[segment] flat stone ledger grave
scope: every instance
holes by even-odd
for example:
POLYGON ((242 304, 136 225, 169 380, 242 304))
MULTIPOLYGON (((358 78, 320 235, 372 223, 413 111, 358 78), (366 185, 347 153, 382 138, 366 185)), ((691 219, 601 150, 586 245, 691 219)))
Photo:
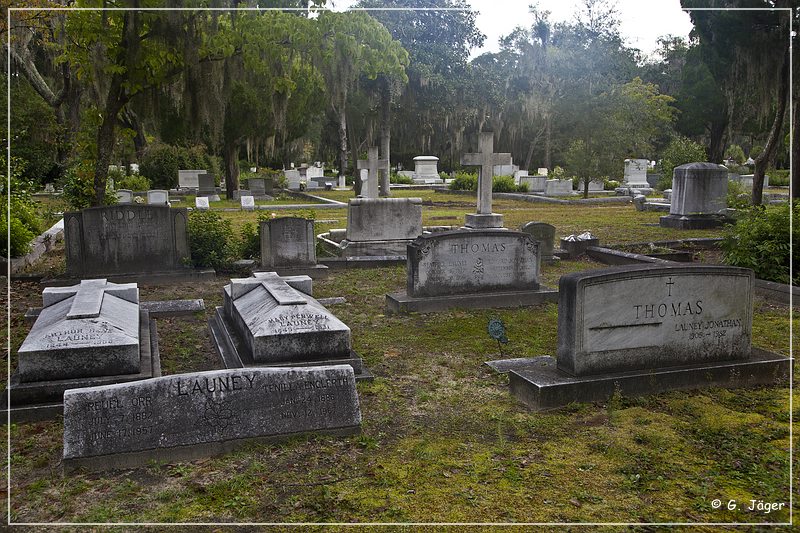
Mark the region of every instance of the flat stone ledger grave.
POLYGON ((269 441, 312 432, 341 435, 355 434, 360 431, 361 417, 353 370, 346 365, 306 368, 256 368, 225 370, 173 375, 126 384, 70 390, 64 394, 63 464, 66 471, 82 468, 101 470, 136 467, 151 461, 181 461, 228 452, 251 440, 269 441))
POLYGON ((302 289, 310 290, 311 279, 306 276, 298 276, 282 278, 274 272, 257 272, 250 278, 233 279, 223 290, 223 307, 217 307, 216 314, 209 325, 224 364, 228 368, 263 366, 310 366, 324 364, 349 364, 360 377, 365 371, 362 360, 352 350, 351 329, 302 289))
POLYGON ((387 308, 394 312, 439 310, 454 307, 510 307, 540 303, 544 301, 555 301, 556 292, 539 286, 540 245, 527 233, 498 229, 451 231, 422 236, 407 246, 407 292, 387 295, 387 308))
POLYGON ((546 409, 574 402, 605 401, 617 391, 629 396, 645 395, 664 391, 708 387, 735 387, 782 383, 788 375, 789 358, 751 347, 754 276, 752 270, 725 266, 661 266, 639 265, 580 272, 562 276, 559 285, 558 360, 545 356, 524 360, 511 366, 509 377, 512 393, 533 409, 546 409))
POLYGON ((404 255, 408 243, 422 234, 422 202, 420 198, 355 198, 349 200, 347 226, 345 240, 340 244, 344 255, 348 257, 363 256, 381 256, 404 255))
POLYGON ((165 206, 130 204, 90 208, 77 212, 65 212, 65 251, 68 274, 76 277, 101 276, 124 274, 135 274, 182 270, 187 271, 190 254, 187 233, 187 208, 172 208, 165 206))
POLYGON ((18 368, 11 377, 10 388, 13 418, 29 419, 46 418, 58 414, 65 389, 149 378, 160 373, 155 325, 150 323, 148 312, 140 308, 137 284, 115 284, 103 279, 91 279, 70 287, 48 287, 43 290, 43 305, 33 326, 18 351, 18 368), (37 410, 45 414, 41 416, 35 415, 37 410))

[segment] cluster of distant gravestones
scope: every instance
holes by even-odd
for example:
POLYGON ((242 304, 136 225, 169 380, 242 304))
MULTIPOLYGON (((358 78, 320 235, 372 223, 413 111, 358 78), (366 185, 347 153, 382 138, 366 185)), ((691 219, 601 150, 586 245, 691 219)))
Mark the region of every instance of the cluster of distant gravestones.
MULTIPOLYGON (((162 376, 155 317, 203 310, 203 301, 142 302, 136 283, 118 283, 107 280, 185 279, 201 275, 188 266, 187 210, 164 205, 124 204, 65 214, 67 286, 45 288, 42 308, 29 313, 35 323, 19 350, 10 392, 13 418, 34 419, 64 413, 64 468, 124 468, 152 460, 178 460, 227 451, 241 442, 315 432, 347 434, 359 431, 361 416, 355 381, 373 377, 353 348, 350 329, 313 296, 313 278, 328 273, 317 261, 313 220, 288 217, 261 222, 261 270, 223 286, 223 305, 216 308, 208 325, 220 359, 220 370, 162 376)), ((754 272, 736 267, 661 263, 585 271, 563 276, 556 291, 540 284, 540 264, 557 261, 558 255, 597 244, 591 235, 562 240, 562 251, 554 251, 554 226, 531 222, 518 231, 504 228, 502 215, 492 211, 491 179, 494 165, 510 164, 510 154, 494 154, 490 134, 482 136, 479 153, 465 155, 462 164, 481 166, 476 213, 466 215, 464 227, 432 232, 423 230, 420 198, 354 198, 348 205, 348 225, 341 248, 352 261, 404 258, 407 269, 407 291, 385 295, 388 312, 433 312, 454 307, 515 307, 558 301, 558 355, 488 361, 489 368, 509 374, 511 392, 533 410, 556 408, 572 402, 606 401, 612 394, 636 395, 709 386, 735 387, 786 382, 790 359, 752 347, 754 272)), ((379 164, 366 164, 370 181, 376 181, 379 164)), ((686 179, 708 179, 705 166, 697 178, 686 168, 686 179)))

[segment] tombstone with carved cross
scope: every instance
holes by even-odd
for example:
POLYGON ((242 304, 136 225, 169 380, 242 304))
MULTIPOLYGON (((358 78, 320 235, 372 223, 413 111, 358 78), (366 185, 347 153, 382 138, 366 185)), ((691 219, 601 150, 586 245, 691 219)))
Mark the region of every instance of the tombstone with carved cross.
POLYGON ((367 180, 364 187, 362 186, 361 196, 367 198, 378 198, 378 172, 388 167, 388 160, 378 158, 378 147, 368 147, 368 160, 357 160, 357 168, 360 170, 367 170, 368 174, 367 180))
POLYGON ((503 228, 503 214, 492 213, 492 189, 493 167, 497 165, 508 165, 512 163, 511 153, 493 153, 493 132, 481 132, 479 139, 479 153, 469 153, 462 155, 461 164, 465 166, 479 166, 480 170, 478 183, 477 214, 467 214, 465 224, 467 228, 475 229, 488 228, 503 228))
POLYGON ((273 272, 256 272, 253 277, 234 279, 223 289, 225 322, 230 325, 239 342, 239 355, 245 364, 301 364, 313 361, 326 361, 351 358, 351 329, 338 319, 309 294, 311 282, 308 276, 294 276, 282 278, 273 272))
POLYGON ((18 374, 20 382, 35 382, 90 377, 135 374, 140 373, 140 314, 138 289, 136 283, 120 284, 111 283, 104 279, 82 280, 79 286, 46 288, 43 293, 43 307, 35 323, 18 352, 19 363, 18 374))

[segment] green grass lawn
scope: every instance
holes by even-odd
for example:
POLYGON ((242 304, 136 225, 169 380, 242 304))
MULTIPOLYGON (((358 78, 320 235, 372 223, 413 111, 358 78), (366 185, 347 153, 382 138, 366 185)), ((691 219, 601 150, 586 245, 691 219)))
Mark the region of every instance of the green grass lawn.
MULTIPOLYGON (((327 437, 296 438, 280 444, 254 445, 224 456, 183 463, 160 464, 114 472, 60 475, 62 422, 50 421, 11 425, 11 509, 14 522, 176 522, 786 522, 787 508, 767 514, 745 510, 751 500, 789 503, 789 389, 785 387, 664 393, 645 398, 616 398, 604 403, 575 405, 547 413, 531 413, 508 393, 507 378, 490 372, 482 363, 499 357, 498 346, 486 333, 487 321, 498 316, 505 322, 510 342, 502 349, 506 358, 556 354, 558 305, 496 310, 454 310, 432 314, 385 315, 384 294, 405 288, 405 267, 334 271, 328 280, 314 281, 315 297, 344 296, 347 303, 329 307, 351 329, 354 348, 377 379, 357 385, 363 419, 361 435, 343 438, 327 437), (714 498, 726 502, 722 509, 711 508, 714 498), (736 511, 725 508, 730 499, 739 503, 736 511)), ((658 214, 638 212, 631 206, 567 206, 502 200, 495 203, 510 228, 534 219, 555 224, 557 237, 588 229, 600 237, 601 244, 719 235, 719 230, 678 232, 657 227, 658 214)), ((215 281, 141 288, 141 300, 204 298, 207 310, 194 316, 157 320, 163 370, 166 375, 219 368, 206 325, 215 305, 221 305, 224 276, 215 281)), ((789 355, 789 310, 755 299, 753 345, 789 355)), ((474 211, 474 197, 408 190, 424 200, 424 223, 461 225, 465 213, 474 211)), ((11 284, 11 345, 15 352, 30 327, 21 320, 26 307, 42 304, 39 285, 16 281, 11 284)), ((561 274, 603 266, 583 259, 542 266, 542 284, 555 287, 561 274)), ((334 227, 346 227, 346 210, 317 210, 317 219, 339 218, 334 227)), ((257 214, 221 213, 240 224, 257 214)), ((58 263, 61 248, 45 261, 58 263)))

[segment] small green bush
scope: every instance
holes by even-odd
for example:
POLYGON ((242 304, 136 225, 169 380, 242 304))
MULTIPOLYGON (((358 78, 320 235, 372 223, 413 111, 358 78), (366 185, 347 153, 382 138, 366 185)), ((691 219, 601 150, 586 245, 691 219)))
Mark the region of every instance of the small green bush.
MULTIPOLYGON (((31 179, 26 179, 24 174, 27 163, 20 158, 12 157, 11 161, 10 190, 6 189, 6 180, 1 180, 0 187, 1 192, 0 201, 5 205, 10 202, 10 220, 5 208, 0 209, 0 227, 7 228, 10 234, 10 242, 6 231, 2 232, 3 236, 1 250, 3 256, 17 257, 26 254, 29 250, 30 243, 43 228, 43 224, 37 213, 37 202, 30 196, 36 186, 31 179), (8 196, 10 192, 10 200, 8 196)), ((6 169, 6 154, 0 154, 0 168, 6 169)))
MULTIPOLYGON (((95 196, 94 185, 94 162, 86 160, 72 166, 67 170, 66 177, 63 187, 63 197, 69 207, 75 210, 80 210, 91 206, 95 196)), ((116 195, 110 187, 110 183, 107 181, 103 205, 112 205, 117 203, 116 195)))
POLYGON ((413 184, 413 179, 410 177, 392 172, 390 176, 390 183, 395 184, 413 184))
POLYGON ((725 153, 725 158, 735 161, 739 165, 743 165, 746 159, 743 149, 739 146, 735 144, 731 144, 728 148, 725 153))
POLYGON ((239 254, 242 259, 260 259, 260 244, 259 225, 248 222, 242 226, 240 237, 240 250, 239 254))
POLYGON ((142 175, 131 174, 133 175, 126 176, 115 182, 115 187, 117 190, 122 189, 126 189, 134 191, 147 191, 152 187, 149 179, 142 175))
POLYGON ((789 174, 790 171, 788 169, 784 170, 771 170, 766 173, 769 177, 769 186, 789 186, 790 179, 789 174))
MULTIPOLYGON (((604 190, 613 190, 619 187, 620 186, 620 182, 616 180, 610 180, 610 179, 606 181, 605 182, 604 190)), ((670 183, 671 185, 671 180, 670 183)))
POLYGON ((478 182, 478 178, 477 174, 474 174, 462 172, 458 172, 449 186, 449 190, 454 190, 477 191, 478 182))
POLYGON ((566 175, 566 173, 565 169, 559 166, 555 166, 552 171, 548 174, 548 179, 564 179, 566 175))
POLYGON ((677 137, 670 142, 665 149, 662 156, 661 167, 663 179, 670 179, 670 188, 674 168, 687 163, 698 162, 703 162, 707 160, 707 155, 703 146, 685 137, 677 137))
POLYGON ((746 190, 744 186, 740 183, 735 181, 728 181, 728 190, 726 199, 727 207, 737 209, 746 209, 752 205, 751 196, 751 191, 746 190))
POLYGON ((189 241, 192 263, 196 266, 216 268, 225 264, 231 255, 233 242, 233 234, 230 220, 224 219, 217 213, 210 211, 194 211, 189 215, 188 228, 189 241))
POLYGON ((178 151, 174 146, 162 143, 153 143, 147 147, 142 157, 140 165, 140 173, 150 178, 152 185, 158 188, 169 189, 177 185, 178 173, 180 167, 178 151))
MULTIPOLYGON (((756 206, 749 209, 743 216, 738 219, 736 224, 726 229, 722 244, 725 262, 731 265, 753 269, 757 278, 782 283, 789 283, 789 248, 790 238, 789 227, 790 207, 787 203, 776 206, 756 206)), ((800 281, 800 261, 795 260, 793 285, 797 285, 800 281)), ((800 225, 795 224, 793 228, 794 242, 800 242, 800 225)), ((795 221, 800 217, 800 203, 794 203, 792 207, 795 221)))

